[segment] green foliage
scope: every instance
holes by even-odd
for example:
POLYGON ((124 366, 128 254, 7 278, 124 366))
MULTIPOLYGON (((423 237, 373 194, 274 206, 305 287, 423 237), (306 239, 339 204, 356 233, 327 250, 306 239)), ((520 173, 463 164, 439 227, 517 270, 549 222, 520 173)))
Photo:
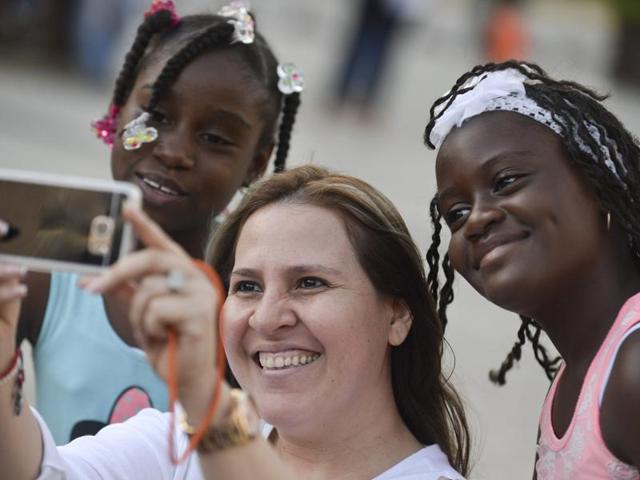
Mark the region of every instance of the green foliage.
POLYGON ((640 23, 640 0, 607 0, 607 3, 610 3, 615 10, 620 16, 624 20, 633 22, 640 23))

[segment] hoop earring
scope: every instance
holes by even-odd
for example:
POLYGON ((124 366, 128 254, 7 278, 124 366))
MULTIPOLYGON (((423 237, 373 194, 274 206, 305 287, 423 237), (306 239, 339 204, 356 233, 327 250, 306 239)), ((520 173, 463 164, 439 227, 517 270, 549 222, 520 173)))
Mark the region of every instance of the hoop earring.
POLYGON ((611 221, 611 215, 609 211, 606 214, 606 225, 607 231, 610 231, 611 221))

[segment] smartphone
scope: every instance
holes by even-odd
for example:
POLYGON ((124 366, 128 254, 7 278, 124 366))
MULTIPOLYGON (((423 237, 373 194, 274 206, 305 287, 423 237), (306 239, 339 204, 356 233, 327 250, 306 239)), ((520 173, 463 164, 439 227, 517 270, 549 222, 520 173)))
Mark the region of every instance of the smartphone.
POLYGON ((130 225, 122 220, 122 206, 127 200, 140 206, 141 192, 137 186, 129 183, 7 169, 0 169, 0 219, 10 225, 10 232, 0 239, 0 260, 27 266, 31 270, 48 272, 53 270, 86 273, 95 273, 110 266, 134 247, 134 239, 130 225))

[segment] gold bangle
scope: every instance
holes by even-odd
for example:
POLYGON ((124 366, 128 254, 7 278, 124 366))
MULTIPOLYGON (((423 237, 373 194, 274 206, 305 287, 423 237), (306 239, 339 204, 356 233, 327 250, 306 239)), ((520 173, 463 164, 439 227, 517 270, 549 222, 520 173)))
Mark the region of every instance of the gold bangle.
POLYGON ((179 419, 179 426, 182 431, 186 434, 190 436, 194 435, 196 432, 196 428, 192 426, 189 422, 187 417, 186 412, 183 411, 180 416, 179 419))
MULTIPOLYGON (((239 389, 230 389, 230 402, 221 425, 211 426, 205 433, 199 443, 197 448, 200 453, 207 453, 249 443, 259 434, 260 420, 253 402, 249 395, 239 389)), ((187 416, 182 414, 179 423, 181 430, 191 436, 195 434, 196 430, 189 422, 187 416)))

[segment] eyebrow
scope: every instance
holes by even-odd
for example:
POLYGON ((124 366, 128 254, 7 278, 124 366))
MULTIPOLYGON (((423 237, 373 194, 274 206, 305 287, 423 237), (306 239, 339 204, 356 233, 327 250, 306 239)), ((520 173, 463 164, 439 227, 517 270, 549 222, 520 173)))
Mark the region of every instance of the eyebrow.
MULTIPOLYGON (((243 116, 233 111, 222 109, 214 109, 210 112, 213 119, 230 122, 235 124, 239 127, 246 130, 250 130, 252 126, 243 116)), ((140 88, 146 90, 153 90, 153 84, 145 84, 140 88)))
POLYGON ((228 110, 220 109, 216 109, 212 111, 212 117, 219 120, 236 124, 239 127, 245 130, 249 130, 252 128, 251 124, 240 115, 234 112, 228 110))
MULTIPOLYGON (((518 150, 516 151, 509 151, 496 154, 480 165, 479 169, 483 172, 489 171, 498 162, 514 158, 519 158, 527 156, 531 153, 529 150, 518 150)), ((439 204, 444 197, 455 195, 455 187, 453 186, 436 193, 436 202, 439 204)))
MULTIPOLYGON (((285 267, 284 270, 288 273, 296 275, 300 275, 312 273, 319 273, 317 272, 333 275, 340 275, 341 273, 339 270, 319 264, 309 264, 307 265, 296 265, 285 267)), ((260 270, 249 268, 240 268, 232 271, 230 275, 234 275, 248 277, 254 277, 259 276, 260 270)))

